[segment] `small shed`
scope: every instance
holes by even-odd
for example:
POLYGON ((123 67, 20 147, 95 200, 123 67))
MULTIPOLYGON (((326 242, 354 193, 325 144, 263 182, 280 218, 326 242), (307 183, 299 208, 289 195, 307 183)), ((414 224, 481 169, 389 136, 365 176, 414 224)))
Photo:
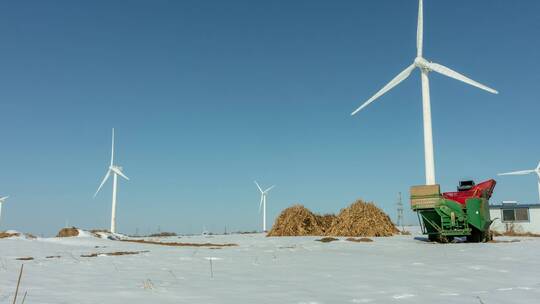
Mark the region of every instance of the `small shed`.
POLYGON ((515 201, 504 201, 498 205, 489 205, 491 219, 493 222, 491 226, 492 230, 502 233, 512 231, 519 233, 529 233, 540 234, 540 204, 522 204, 515 201))

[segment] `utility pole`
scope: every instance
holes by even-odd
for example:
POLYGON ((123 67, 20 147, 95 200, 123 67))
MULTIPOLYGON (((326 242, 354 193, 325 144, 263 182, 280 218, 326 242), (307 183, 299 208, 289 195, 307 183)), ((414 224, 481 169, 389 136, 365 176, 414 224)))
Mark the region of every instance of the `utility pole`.
POLYGON ((397 210, 397 221, 396 223, 398 227, 402 226, 401 227, 402 232, 404 229, 403 224, 404 226, 403 219, 403 206, 401 192, 398 193, 397 210))

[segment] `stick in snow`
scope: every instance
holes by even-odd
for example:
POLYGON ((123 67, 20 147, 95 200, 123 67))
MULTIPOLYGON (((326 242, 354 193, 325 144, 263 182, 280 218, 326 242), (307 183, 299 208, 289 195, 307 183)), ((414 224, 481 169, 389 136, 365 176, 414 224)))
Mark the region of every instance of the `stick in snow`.
POLYGON ((21 304, 24 304, 27 294, 27 291, 25 291, 21 304))
POLYGON ((23 271, 24 267, 24 264, 21 264, 21 267, 17 283, 15 294, 14 298, 13 303, 14 304, 16 303, 17 295, 18 297, 18 292, 23 271))

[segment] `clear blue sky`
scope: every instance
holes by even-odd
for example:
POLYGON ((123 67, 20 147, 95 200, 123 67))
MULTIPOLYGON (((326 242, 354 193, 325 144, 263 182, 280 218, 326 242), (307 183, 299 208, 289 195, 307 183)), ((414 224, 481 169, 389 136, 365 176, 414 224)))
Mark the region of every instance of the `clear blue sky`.
MULTIPOLYGON (((348 114, 414 60, 418 1, 413 0, 359 1, 4 1, 0 3, 0 194, 12 195, 3 210, 1 227, 51 235, 66 223, 86 228, 109 227, 111 183, 95 199, 91 198, 106 170, 109 160, 111 127, 117 130, 117 160, 132 181, 119 183, 118 228, 124 233, 164 230, 186 233, 202 231, 203 226, 212 231, 260 229, 259 194, 252 180, 256 179, 265 186, 276 184, 268 199, 270 221, 284 208, 298 202, 317 212, 336 212, 358 198, 374 201, 394 218, 397 193, 403 191, 406 207, 409 185, 424 183, 423 146, 419 72, 354 118, 348 114)), ((452 190, 460 178, 488 179, 503 171, 533 168, 540 159, 538 116, 540 109, 540 1, 475 0, 443 1, 426 0, 424 57, 448 66, 502 92, 496 96, 435 74, 431 78, 433 120, 437 177, 444 190, 452 190)), ((535 176, 499 177, 493 202, 512 199, 527 202, 538 201, 535 176)), ((406 208, 408 222, 416 222, 415 215, 406 208)))

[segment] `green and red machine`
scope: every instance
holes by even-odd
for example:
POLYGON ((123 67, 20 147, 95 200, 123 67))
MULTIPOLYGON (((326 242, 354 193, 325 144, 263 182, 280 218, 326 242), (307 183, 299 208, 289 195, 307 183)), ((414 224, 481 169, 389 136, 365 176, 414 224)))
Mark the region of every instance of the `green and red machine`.
POLYGON ((427 234, 430 241, 447 242, 451 241, 456 237, 466 237, 468 242, 485 242, 491 239, 490 230, 491 221, 489 213, 489 200, 496 184, 496 180, 490 180, 477 184, 472 181, 461 181, 456 192, 452 192, 440 193, 440 185, 430 185, 412 186, 410 192, 411 206, 412 210, 417 212, 422 230, 423 234, 427 234))

